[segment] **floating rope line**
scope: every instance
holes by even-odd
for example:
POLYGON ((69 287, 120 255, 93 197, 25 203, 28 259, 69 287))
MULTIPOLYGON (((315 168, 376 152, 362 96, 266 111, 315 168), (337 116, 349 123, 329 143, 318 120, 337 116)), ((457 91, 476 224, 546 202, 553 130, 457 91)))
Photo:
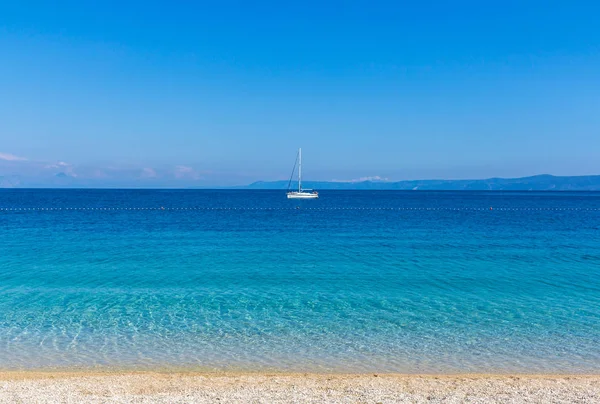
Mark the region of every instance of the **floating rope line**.
POLYGON ((461 207, 457 208, 447 207, 301 207, 297 206, 291 207, 164 207, 159 207, 51 207, 0 207, 0 211, 14 211, 18 212, 39 211, 227 211, 231 210, 242 211, 282 211, 297 210, 320 211, 430 211, 600 211, 600 207, 592 208, 593 207, 573 208, 547 207, 543 208, 521 207, 461 207))

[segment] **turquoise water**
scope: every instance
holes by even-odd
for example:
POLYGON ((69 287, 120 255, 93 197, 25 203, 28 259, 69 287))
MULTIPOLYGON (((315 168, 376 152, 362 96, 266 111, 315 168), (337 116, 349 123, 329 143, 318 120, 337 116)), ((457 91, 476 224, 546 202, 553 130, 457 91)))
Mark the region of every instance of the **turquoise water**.
POLYGON ((195 367, 214 369, 379 372, 600 372, 600 193, 403 192, 323 191, 317 201, 288 201, 280 191, 13 190, 0 190, 0 368, 107 367, 145 368, 164 367, 195 367))

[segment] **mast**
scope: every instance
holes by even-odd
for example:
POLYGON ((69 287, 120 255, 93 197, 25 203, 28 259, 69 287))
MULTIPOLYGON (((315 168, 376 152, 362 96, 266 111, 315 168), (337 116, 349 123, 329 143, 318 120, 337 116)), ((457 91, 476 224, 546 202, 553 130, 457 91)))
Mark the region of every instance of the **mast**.
POLYGON ((302 167, 302 157, 301 148, 299 148, 299 178, 298 185, 299 191, 297 192, 301 192, 302 190, 301 185, 302 167))

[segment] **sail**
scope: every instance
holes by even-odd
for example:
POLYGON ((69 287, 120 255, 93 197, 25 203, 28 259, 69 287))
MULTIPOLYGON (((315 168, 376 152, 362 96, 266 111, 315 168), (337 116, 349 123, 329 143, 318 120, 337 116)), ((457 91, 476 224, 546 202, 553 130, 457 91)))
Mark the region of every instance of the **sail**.
POLYGON ((287 191, 289 192, 291 188, 291 185, 296 168, 296 166, 298 163, 298 157, 299 157, 298 153, 297 153, 295 161, 290 178, 288 184, 287 191))

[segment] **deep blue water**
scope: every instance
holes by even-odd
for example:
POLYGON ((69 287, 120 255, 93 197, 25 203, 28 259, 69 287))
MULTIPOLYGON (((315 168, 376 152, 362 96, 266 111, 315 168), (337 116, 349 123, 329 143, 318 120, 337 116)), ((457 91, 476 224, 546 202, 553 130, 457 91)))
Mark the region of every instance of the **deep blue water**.
POLYGON ((194 367, 224 369, 273 369, 303 371, 488 372, 600 372, 600 193, 405 192, 323 191, 318 201, 289 201, 280 191, 39 190, 0 190, 0 368, 92 367, 194 367))

